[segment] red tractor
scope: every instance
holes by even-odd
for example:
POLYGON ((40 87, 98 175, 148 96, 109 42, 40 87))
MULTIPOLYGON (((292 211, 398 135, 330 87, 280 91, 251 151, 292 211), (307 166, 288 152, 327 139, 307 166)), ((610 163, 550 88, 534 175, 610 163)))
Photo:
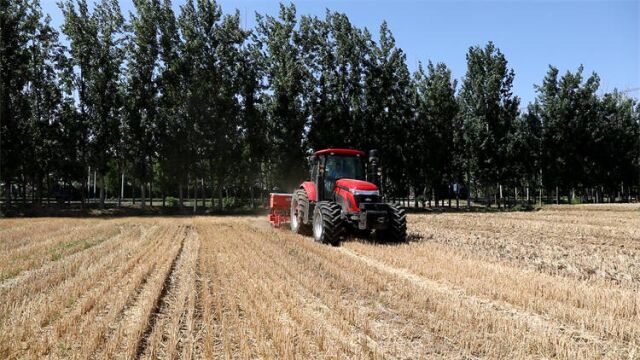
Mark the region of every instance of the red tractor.
POLYGON ((347 232, 350 231, 368 235, 374 230, 377 239, 393 242, 402 242, 406 240, 406 216, 403 209, 383 202, 378 185, 379 181, 378 156, 376 150, 370 151, 367 164, 365 153, 359 150, 347 149, 326 149, 315 152, 310 158, 311 168, 311 180, 303 182, 293 194, 271 194, 271 213, 268 218, 276 227, 285 220, 290 222, 291 230, 295 233, 312 233, 315 241, 337 245, 347 232), (289 204, 289 213, 285 215, 284 205, 289 204))

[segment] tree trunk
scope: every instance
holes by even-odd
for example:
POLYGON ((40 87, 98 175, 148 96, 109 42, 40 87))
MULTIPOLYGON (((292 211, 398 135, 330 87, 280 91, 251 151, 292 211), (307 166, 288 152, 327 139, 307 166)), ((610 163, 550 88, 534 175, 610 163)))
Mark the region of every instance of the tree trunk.
POLYGON ((6 184, 5 185, 5 206, 7 207, 11 206, 12 202, 12 185, 10 180, 7 180, 6 184))
POLYGON ((122 172, 121 175, 121 187, 120 192, 118 196, 118 207, 121 207, 122 205, 122 199, 124 196, 124 172, 122 172))
POLYGON ((23 207, 26 206, 26 181, 23 175, 21 185, 21 200, 23 207))
POLYGON ((211 195, 210 200, 211 198, 211 208, 214 209, 216 208, 215 203, 216 191, 215 184, 213 176, 210 176, 210 182, 211 186, 210 187, 211 195))
POLYGON ((152 182, 149 182, 149 206, 152 207, 153 207, 153 189, 152 182))
POLYGON ((472 185, 471 181, 468 182, 467 197, 467 206, 466 204, 467 209, 471 209, 472 205, 472 196, 473 192, 472 185))
POLYGON ((101 175, 101 185, 99 193, 100 193, 100 208, 103 209, 105 204, 105 193, 104 189, 105 185, 105 179, 104 175, 101 175))
POLYGON ((181 181, 179 183, 179 207, 182 209, 184 205, 183 204, 183 185, 181 181))
POLYGON ((201 181, 201 185, 202 207, 204 209, 206 209, 206 190, 204 182, 204 180, 202 177, 201 181))
POLYGON ((36 179, 34 179, 34 188, 33 195, 32 197, 36 205, 38 205, 38 206, 42 204, 41 199, 42 201, 42 180, 40 177, 36 177, 36 179))
POLYGON ((559 203, 559 189, 557 185, 556 187, 556 205, 560 204, 559 203))
POLYGON ((70 207, 71 207, 71 204, 72 194, 70 190, 71 186, 69 181, 68 180, 65 184, 64 188, 65 188, 67 193, 69 194, 67 202, 67 206, 70 207))
POLYGON ((220 181, 220 177, 218 177, 218 185, 217 183, 218 189, 218 210, 221 211, 223 210, 223 190, 222 181, 220 181))
POLYGON ((194 193, 193 211, 194 215, 197 211, 198 197, 198 191, 197 178, 194 177, 194 187, 193 185, 194 193))
POLYGON ((434 205, 437 209, 438 205, 438 200, 437 195, 434 188, 432 186, 432 196, 434 204, 434 205))
MULTIPOLYGON (((491 193, 490 195, 488 190, 485 196, 486 198, 486 206, 490 208, 492 204, 491 195, 491 193)), ((495 195, 494 193, 494 197, 495 199, 495 195)), ((485 189, 486 191, 486 186, 485 189)))
POLYGON ((96 202, 97 184, 97 172, 98 171, 94 170, 93 185, 93 192, 92 196, 94 204, 96 202))
POLYGON ((47 187, 46 185, 47 193, 47 197, 46 201, 47 205, 50 205, 51 188, 50 181, 50 175, 51 174, 47 173, 46 178, 47 187))
POLYGON ((146 194, 145 190, 146 186, 145 186, 144 182, 143 182, 140 187, 141 189, 141 208, 144 209, 146 208, 146 194))
MULTIPOLYGON (((84 209, 86 200, 86 196, 88 191, 88 184, 86 184, 86 189, 84 181, 81 181, 82 185, 81 186, 81 209, 84 209)), ((63 181, 63 189, 66 190, 66 181, 63 181)), ((63 196, 65 193, 65 191, 63 191, 63 196)))

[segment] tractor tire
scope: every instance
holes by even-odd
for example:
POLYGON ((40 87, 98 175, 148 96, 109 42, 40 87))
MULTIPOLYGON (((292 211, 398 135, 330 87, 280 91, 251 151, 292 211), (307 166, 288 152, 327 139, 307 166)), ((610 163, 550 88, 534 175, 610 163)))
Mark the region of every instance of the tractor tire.
POLYGON ((303 221, 305 217, 309 210, 309 202, 308 197, 305 190, 299 189, 294 192, 291 203, 290 222, 291 229, 293 233, 306 235, 310 234, 311 230, 311 226, 303 221))
POLYGON ((321 201, 316 204, 313 219, 313 236, 315 241, 336 246, 339 245, 341 238, 345 231, 345 225, 343 220, 341 217, 341 207, 337 203, 326 201, 321 201))
POLYGON ((405 210, 395 205, 389 205, 389 217, 390 215, 389 224, 389 228, 384 230, 380 230, 376 231, 377 238, 379 241, 397 243, 406 242, 407 238, 407 234, 406 217, 405 210))

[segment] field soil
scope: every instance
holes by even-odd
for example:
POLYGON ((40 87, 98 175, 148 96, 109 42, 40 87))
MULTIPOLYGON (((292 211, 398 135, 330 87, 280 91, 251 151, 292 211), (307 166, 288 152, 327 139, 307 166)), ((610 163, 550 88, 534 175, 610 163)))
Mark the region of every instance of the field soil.
POLYGON ((537 212, 410 214, 408 243, 383 245, 367 238, 349 238, 338 247, 314 243, 311 238, 272 228, 263 216, 239 216, 5 219, 0 221, 0 359, 36 358, 142 359, 169 358, 362 358, 385 359, 453 358, 458 359, 493 358, 640 359, 640 205, 551 206, 537 212))

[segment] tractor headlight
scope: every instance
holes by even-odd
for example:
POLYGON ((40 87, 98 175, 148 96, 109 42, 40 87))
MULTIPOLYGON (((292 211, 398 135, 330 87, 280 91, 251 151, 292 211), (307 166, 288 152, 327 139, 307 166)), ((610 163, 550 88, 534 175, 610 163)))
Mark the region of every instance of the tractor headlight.
POLYGON ((379 196, 379 190, 351 190, 352 194, 358 196, 356 195, 371 196, 379 196))

